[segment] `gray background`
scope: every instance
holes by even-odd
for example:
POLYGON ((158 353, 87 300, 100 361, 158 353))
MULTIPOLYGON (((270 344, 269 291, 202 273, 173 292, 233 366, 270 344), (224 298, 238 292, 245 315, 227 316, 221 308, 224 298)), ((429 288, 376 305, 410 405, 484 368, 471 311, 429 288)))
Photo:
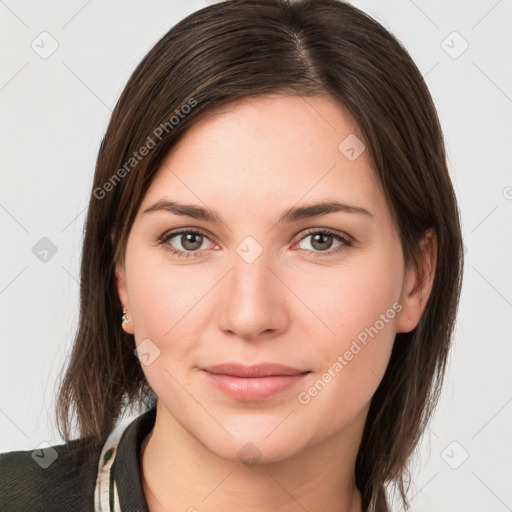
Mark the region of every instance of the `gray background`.
MULTIPOLYGON (((43 443, 60 444, 52 417, 56 384, 77 327, 79 263, 82 231, 97 151, 113 106, 133 69, 151 47, 172 25, 188 14, 206 5, 206 1, 6 1, 0 1, 0 124, 1 163, 0 214, 0 308, 1 336, 0 385, 0 450, 31 449, 43 443)), ((414 461, 410 494, 414 512, 487 512, 512 510, 512 446, 511 325, 512 294, 510 262, 511 244, 512 176, 510 172, 512 139, 511 0, 477 1, 376 0, 352 2, 386 25, 403 42, 426 78, 438 108, 447 141, 451 174, 461 207, 466 253, 465 281, 454 347, 440 406, 414 461)))

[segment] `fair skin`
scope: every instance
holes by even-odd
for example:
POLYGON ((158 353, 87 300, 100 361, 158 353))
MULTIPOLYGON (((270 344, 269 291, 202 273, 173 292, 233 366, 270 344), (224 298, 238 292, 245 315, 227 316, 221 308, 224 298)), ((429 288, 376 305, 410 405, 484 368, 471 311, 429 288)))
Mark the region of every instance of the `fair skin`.
POLYGON ((397 332, 409 332, 417 325, 429 295, 435 268, 435 237, 425 238, 419 269, 406 268, 399 238, 381 187, 373 172, 366 151, 352 162, 337 148, 350 133, 362 137, 347 112, 328 98, 276 96, 242 100, 195 124, 166 158, 147 191, 129 235, 124 262, 116 267, 119 297, 131 322, 122 325, 138 344, 149 338, 152 353, 161 352, 150 364, 141 366, 158 399, 156 422, 151 435, 144 441, 141 462, 144 490, 150 511, 278 511, 361 512, 361 496, 355 484, 354 467, 369 405, 385 371, 397 332), (238 361, 248 365, 264 362, 280 363, 308 372, 296 386, 259 401, 231 398, 212 385, 203 368, 207 365, 238 361), (221 223, 174 214, 163 209, 143 212, 162 199, 214 210, 223 219, 221 223), (332 200, 355 207, 294 220, 277 221, 286 210, 332 200), (364 330, 373 326, 378 332, 352 357, 344 356, 364 330), (331 368, 331 378, 320 392, 307 392, 331 368), (247 464, 238 451, 251 445, 257 463, 247 464), (159 244, 157 239, 180 227, 187 231, 159 244), (332 368, 339 355, 344 357, 341 371, 332 368), (264 249, 252 262, 243 257, 247 253, 255 255, 258 248, 264 249), (173 255, 166 247, 179 251, 188 257, 173 255), (186 232, 203 231, 195 238, 186 232), (316 234, 327 229, 335 234, 316 234))

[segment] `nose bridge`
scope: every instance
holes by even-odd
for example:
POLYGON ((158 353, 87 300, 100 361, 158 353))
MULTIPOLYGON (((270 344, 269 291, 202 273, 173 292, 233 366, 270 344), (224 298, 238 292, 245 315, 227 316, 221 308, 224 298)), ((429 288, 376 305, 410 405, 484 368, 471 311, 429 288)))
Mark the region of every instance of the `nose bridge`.
POLYGON ((257 247, 254 241, 244 241, 237 247, 236 252, 233 256, 233 268, 229 282, 229 295, 234 301, 251 308, 257 307, 262 300, 268 304, 271 300, 272 286, 270 282, 272 274, 267 267, 272 264, 269 260, 269 252, 264 250, 259 243, 257 247))
POLYGON ((232 260, 232 270, 226 280, 222 289, 223 296, 219 302, 221 310, 219 311, 221 328, 237 333, 241 337, 254 338, 264 331, 282 329, 287 316, 284 310, 284 302, 281 295, 285 292, 269 267, 273 267, 270 257, 270 251, 265 251, 262 246, 253 239, 245 239, 237 248, 232 260))

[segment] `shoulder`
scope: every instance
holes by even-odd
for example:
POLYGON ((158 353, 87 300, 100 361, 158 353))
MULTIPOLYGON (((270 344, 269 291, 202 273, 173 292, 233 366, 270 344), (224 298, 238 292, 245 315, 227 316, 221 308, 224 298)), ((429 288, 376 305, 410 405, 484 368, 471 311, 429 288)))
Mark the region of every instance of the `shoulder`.
POLYGON ((92 510, 94 501, 94 491, 99 458, 103 441, 91 444, 86 448, 76 440, 69 443, 24 451, 13 451, 0 454, 0 511, 5 512, 13 511, 22 512, 36 511, 40 512, 47 511, 92 510))

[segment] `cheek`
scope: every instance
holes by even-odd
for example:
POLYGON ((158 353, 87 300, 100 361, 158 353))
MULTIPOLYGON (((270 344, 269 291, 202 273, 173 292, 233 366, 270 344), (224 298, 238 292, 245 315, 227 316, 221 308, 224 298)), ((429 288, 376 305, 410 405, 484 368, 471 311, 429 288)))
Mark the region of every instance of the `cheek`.
MULTIPOLYGON (((321 269, 306 274, 296 280, 297 295, 302 298, 309 308, 311 314, 305 317, 311 326, 316 323, 316 329, 321 328, 326 337, 333 339, 353 337, 366 328, 371 326, 399 300, 401 287, 400 259, 396 265, 391 258, 375 257, 371 255, 353 264, 349 264, 327 270, 321 269)), ((394 309, 390 312, 392 321, 385 324, 394 324, 394 309)))
POLYGON ((340 267, 336 272, 318 273, 307 282, 308 286, 303 286, 299 292, 303 297, 307 297, 307 303, 313 314, 304 315, 302 320, 297 321, 303 325, 303 331, 307 332, 306 339, 314 340, 314 349, 318 365, 315 369, 322 377, 326 371, 325 380, 336 382, 331 388, 341 390, 343 396, 360 396, 361 400, 369 400, 377 387, 385 371, 392 350, 396 332, 396 319, 401 307, 399 302, 402 276, 400 255, 391 251, 387 253, 382 251, 358 260, 357 264, 340 267))
POLYGON ((130 308, 135 321, 136 337, 153 337, 157 340, 162 340, 168 337, 172 337, 174 331, 186 329, 194 325, 195 315, 195 308, 208 289, 208 274, 198 266, 194 267, 194 276, 191 280, 191 265, 172 265, 163 247, 156 247, 150 250, 137 247, 135 243, 128 261, 127 257, 127 270, 130 277, 129 283, 130 308))
POLYGON ((219 279, 218 273, 214 272, 205 265, 173 265, 167 259, 161 248, 152 252, 134 250, 131 254, 131 261, 127 261, 127 267, 130 277, 129 287, 130 307, 134 321, 134 336, 137 345, 150 339, 150 345, 158 356, 151 364, 142 367, 149 384, 156 390, 172 389, 179 392, 179 386, 171 377, 175 377, 183 386, 188 386, 190 377, 184 362, 190 358, 190 354, 197 350, 202 338, 201 333, 211 324, 212 305, 212 290, 219 279))
POLYGON ((136 268, 132 269, 130 284, 130 305, 134 322, 134 334, 136 345, 149 342, 150 351, 157 355, 147 364, 142 364, 142 369, 149 384, 159 397, 172 396, 175 401, 185 400, 186 396, 181 396, 180 385, 188 388, 190 375, 185 371, 182 364, 187 358, 189 353, 194 347, 200 337, 196 335, 204 315, 201 298, 208 291, 207 284, 200 279, 191 283, 190 278, 190 266, 187 272, 177 268, 170 269, 170 264, 146 257, 146 263, 142 258, 137 260, 136 268))

